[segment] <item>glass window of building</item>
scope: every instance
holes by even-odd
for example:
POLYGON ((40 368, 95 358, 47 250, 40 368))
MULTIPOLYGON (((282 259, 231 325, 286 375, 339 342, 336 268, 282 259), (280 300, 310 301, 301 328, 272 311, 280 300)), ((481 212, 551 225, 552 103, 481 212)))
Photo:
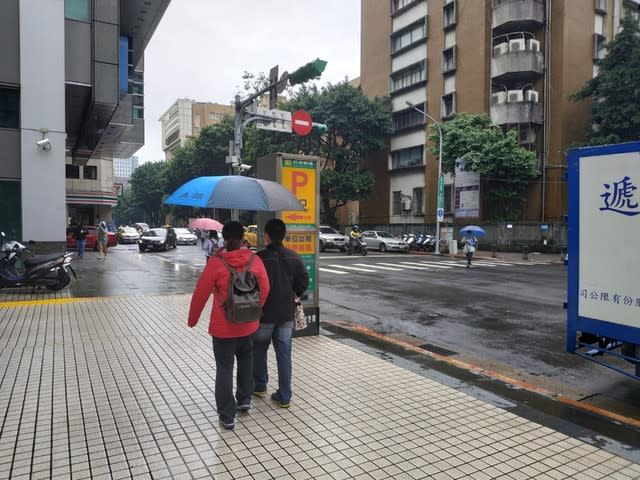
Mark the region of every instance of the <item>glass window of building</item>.
POLYGON ((424 187, 413 188, 413 200, 412 205, 413 209, 413 213, 418 215, 423 214, 423 206, 424 200, 423 202, 424 187))
POLYGON ((456 24, 456 8, 455 1, 451 1, 443 6, 443 28, 446 29, 454 27, 456 24))
POLYGON ((18 89, 12 88, 0 87, 0 128, 5 128, 18 129, 20 126, 19 110, 20 112, 20 95, 18 89))
POLYGON ((83 167, 83 177, 84 179, 97 180, 97 166, 93 166, 87 165, 83 167))
POLYGON ((391 91, 393 92, 422 83, 426 80, 426 62, 422 61, 412 65, 400 71, 396 72, 391 75, 392 85, 391 91))
POLYGON ((424 145, 408 148, 392 152, 392 169, 396 169, 420 166, 424 164, 423 159, 423 153, 424 145))
POLYGON ((86 22, 90 21, 90 0, 65 0, 64 4, 65 10, 65 17, 69 19, 77 20, 86 22))
MULTIPOLYGON (((412 128, 418 127, 424 125, 424 117, 421 113, 416 111, 417 110, 409 109, 396 113, 394 113, 392 118, 393 126, 394 131, 399 131, 412 128)), ((421 110, 424 110, 424 104, 420 104, 415 106, 421 110)))
POLYGON ((80 177, 80 168, 78 165, 66 164, 65 167, 65 177, 71 179, 79 179, 80 177))
POLYGON ((445 73, 452 72, 456 69, 456 65, 455 46, 453 46, 443 51, 442 62, 442 72, 445 73))
POLYGON ((393 192, 392 193, 392 214, 395 215, 400 215, 401 213, 401 202, 402 192, 400 191, 395 191, 393 192))
POLYGON ((426 27, 425 20, 421 19, 420 21, 392 35, 391 40, 391 53, 394 54, 425 39, 426 37, 426 27))

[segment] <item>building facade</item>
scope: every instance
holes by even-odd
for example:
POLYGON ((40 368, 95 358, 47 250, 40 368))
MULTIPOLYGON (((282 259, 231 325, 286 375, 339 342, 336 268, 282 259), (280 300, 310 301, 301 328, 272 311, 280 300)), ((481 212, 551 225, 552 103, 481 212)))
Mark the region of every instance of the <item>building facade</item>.
POLYGON ((223 119, 225 115, 234 116, 234 107, 230 105, 224 105, 216 103, 198 102, 185 98, 183 99, 178 99, 159 119, 162 125, 162 148, 165 153, 165 160, 170 160, 175 149, 180 146, 184 146, 187 141, 191 138, 199 136, 202 129, 206 126, 218 123, 223 119))
POLYGON ((110 207, 115 204, 112 157, 129 157, 144 144, 144 109, 143 52, 171 0, 51 0, 5 0, 0 5, 0 104, 0 225, 15 230, 20 239, 37 241, 39 245, 57 247, 64 244, 69 217, 91 223, 110 219, 110 207))
MULTIPOLYGON (((640 0, 361 0, 361 82, 364 93, 370 96, 391 95, 394 132, 390 140, 389 151, 365 160, 365 166, 376 175, 376 192, 369 200, 360 202, 360 221, 365 224, 435 224, 438 193, 438 158, 429 151, 428 135, 433 122, 409 106, 408 102, 418 107, 439 123, 454 113, 487 113, 495 125, 517 130, 520 144, 537 153, 539 178, 530 184, 522 216, 525 220, 543 222, 561 220, 566 213, 565 151, 572 144, 581 140, 591 124, 591 104, 587 101, 576 103, 567 99, 597 73, 594 60, 603 56, 605 44, 615 35, 626 12, 638 15, 640 0)), ((445 175, 444 204, 445 224, 483 219, 482 179, 461 175, 445 175)))

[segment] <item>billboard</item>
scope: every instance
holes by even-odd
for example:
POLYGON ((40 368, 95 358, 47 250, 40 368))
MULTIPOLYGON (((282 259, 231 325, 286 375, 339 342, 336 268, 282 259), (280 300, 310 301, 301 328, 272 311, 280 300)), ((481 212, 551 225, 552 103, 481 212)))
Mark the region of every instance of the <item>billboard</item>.
POLYGON ((480 218, 480 175, 476 172, 464 170, 465 164, 464 159, 457 159, 455 167, 455 204, 454 209, 456 218, 480 218))

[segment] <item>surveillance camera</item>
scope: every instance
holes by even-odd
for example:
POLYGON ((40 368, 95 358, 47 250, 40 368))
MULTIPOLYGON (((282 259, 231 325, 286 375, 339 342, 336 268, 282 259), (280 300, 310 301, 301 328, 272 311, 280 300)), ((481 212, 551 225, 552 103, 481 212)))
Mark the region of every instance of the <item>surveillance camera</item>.
POLYGON ((42 140, 36 141, 36 145, 41 149, 44 150, 48 150, 51 148, 50 141, 48 138, 43 138, 42 140))
POLYGON ((242 164, 238 164, 234 165, 237 170, 241 172, 245 172, 250 170, 252 167, 252 165, 245 164, 241 163, 242 164))

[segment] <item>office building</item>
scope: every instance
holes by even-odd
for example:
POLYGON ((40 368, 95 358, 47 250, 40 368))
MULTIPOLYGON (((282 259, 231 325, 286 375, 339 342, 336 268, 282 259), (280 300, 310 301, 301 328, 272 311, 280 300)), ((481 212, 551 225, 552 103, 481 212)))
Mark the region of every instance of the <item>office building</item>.
MULTIPOLYGON (((638 16, 639 0, 361 0, 361 83, 364 93, 370 96, 391 95, 394 131, 388 151, 366 159, 365 164, 376 176, 376 190, 369 200, 360 202, 360 222, 366 224, 434 224, 436 220, 438 169, 438 158, 427 149, 432 146, 427 140, 433 122, 408 106, 411 102, 439 122, 445 121, 453 113, 487 113, 495 125, 517 130, 520 145, 537 153, 539 178, 530 183, 521 214, 523 221, 561 221, 566 212, 565 149, 584 138, 584 133, 591 125, 591 102, 572 102, 568 96, 582 88, 597 72, 594 60, 603 57, 606 43, 619 31, 621 20, 628 11, 638 16)), ((468 175, 445 175, 444 222, 449 223, 486 219, 490 206, 483 204, 483 181, 468 175)))
POLYGON ((165 153, 165 160, 171 160, 173 151, 178 147, 183 146, 190 138, 197 137, 200 133, 202 128, 206 126, 218 123, 227 115, 233 117, 234 113, 234 107, 230 105, 224 105, 216 103, 198 102, 185 98, 178 100, 168 108, 166 112, 159 119, 162 125, 162 148, 165 153))
POLYGON ((0 5, 0 114, 0 206, 3 228, 15 229, 20 239, 37 241, 38 248, 59 248, 65 243, 65 229, 71 217, 90 224, 109 219, 111 206, 115 204, 112 157, 129 157, 144 144, 144 50, 171 0, 118 0, 102 1, 80 0, 4 0, 0 5))

